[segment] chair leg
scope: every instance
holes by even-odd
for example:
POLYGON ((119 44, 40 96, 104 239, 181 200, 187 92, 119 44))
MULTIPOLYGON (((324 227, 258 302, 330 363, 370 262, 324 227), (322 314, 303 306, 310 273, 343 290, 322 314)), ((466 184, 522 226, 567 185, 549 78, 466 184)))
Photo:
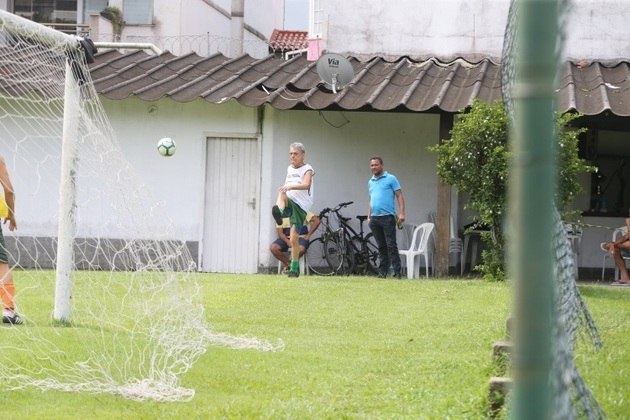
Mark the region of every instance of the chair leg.
POLYGON ((406 254, 407 275, 407 278, 410 279, 414 278, 415 269, 414 260, 414 256, 410 254, 406 254))
POLYGON ((420 278, 420 257, 419 255, 414 258, 414 278, 420 278))
POLYGON ((399 254, 401 261, 401 275, 403 274, 407 275, 406 274, 408 271, 406 259, 406 255, 404 254, 399 254), (404 259, 403 257, 404 255, 404 259))

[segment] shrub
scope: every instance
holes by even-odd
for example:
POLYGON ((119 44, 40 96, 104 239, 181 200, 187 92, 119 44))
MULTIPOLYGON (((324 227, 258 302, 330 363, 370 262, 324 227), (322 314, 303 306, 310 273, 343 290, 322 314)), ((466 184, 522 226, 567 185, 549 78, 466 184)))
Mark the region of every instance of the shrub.
MULTIPOLYGON (((475 222, 489 227, 489 233, 481 236, 488 248, 482 254, 483 262, 480 268, 485 278, 491 280, 501 280, 505 278, 503 221, 507 203, 507 181, 509 174, 509 163, 510 155, 508 141, 508 118, 501 100, 491 104, 476 100, 470 108, 458 114, 455 120, 450 139, 445 139, 441 144, 429 147, 429 151, 438 153, 437 174, 445 182, 456 187, 459 191, 469 193, 470 197, 464 208, 474 210, 477 214, 475 222)), ((556 197, 560 212, 566 215, 568 206, 583 189, 578 180, 577 174, 593 171, 578 155, 578 138, 587 129, 570 127, 570 123, 577 118, 580 114, 567 113, 556 117, 556 127, 558 134, 558 189, 556 197)))

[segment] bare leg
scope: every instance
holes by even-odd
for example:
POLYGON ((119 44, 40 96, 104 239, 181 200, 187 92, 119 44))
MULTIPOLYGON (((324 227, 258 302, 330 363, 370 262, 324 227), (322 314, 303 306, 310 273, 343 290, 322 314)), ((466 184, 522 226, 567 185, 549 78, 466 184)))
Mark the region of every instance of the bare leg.
MULTIPOLYGON (((626 266, 625 261, 621 255, 621 250, 630 250, 630 241, 626 241, 616 245, 613 243, 607 243, 605 247, 611 255, 614 261, 616 266, 620 273, 619 283, 630 284, 630 277, 627 270, 626 266)), ((615 283, 618 279, 614 279, 615 283)))
POLYGON ((276 203, 277 206, 282 210, 286 207, 287 199, 287 197, 286 192, 280 192, 278 195, 276 203))
POLYGON ((295 261, 299 261, 300 256, 299 235, 295 226, 293 225, 292 224, 290 231, 291 254, 291 259, 295 261))
POLYGON ((15 287, 13 281, 12 274, 7 263, 0 263, 0 296, 2 300, 4 310, 14 311, 14 303, 15 287))
POLYGON ((299 248, 299 257, 302 257, 306 252, 306 251, 305 247, 304 247, 300 245, 299 248))
POLYGON ((281 251, 280 247, 277 244, 273 243, 270 247, 270 250, 273 256, 281 262, 285 268, 289 267, 290 263, 289 259, 285 253, 281 251))
POLYGON ((630 277, 627 270, 625 262, 621 255, 620 249, 616 247, 613 247, 612 255, 616 265, 619 270, 620 274, 620 282, 625 283, 630 283, 630 277))
POLYGON ((7 263, 0 263, 0 296, 3 305, 2 316, 2 323, 4 324, 19 325, 24 323, 20 316, 16 314, 14 305, 15 287, 13 280, 12 273, 7 263))

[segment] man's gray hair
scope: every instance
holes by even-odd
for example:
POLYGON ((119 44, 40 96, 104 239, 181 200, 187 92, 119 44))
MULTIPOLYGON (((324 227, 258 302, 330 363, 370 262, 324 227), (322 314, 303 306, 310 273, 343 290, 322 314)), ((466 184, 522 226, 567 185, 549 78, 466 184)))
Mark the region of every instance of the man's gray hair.
POLYGON ((290 145, 290 149, 296 149, 300 151, 301 153, 305 153, 305 148, 303 144, 299 142, 295 142, 291 144, 290 145))

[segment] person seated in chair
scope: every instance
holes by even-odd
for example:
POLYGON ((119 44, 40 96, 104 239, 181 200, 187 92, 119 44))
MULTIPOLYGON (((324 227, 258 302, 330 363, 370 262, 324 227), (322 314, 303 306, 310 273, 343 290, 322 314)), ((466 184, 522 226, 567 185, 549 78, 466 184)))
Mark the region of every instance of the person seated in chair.
MULTIPOLYGON (((278 237, 270 246, 270 250, 274 257, 280 261, 283 265, 284 269, 283 271, 288 272, 290 268, 290 261, 286 253, 290 247, 290 217, 284 217, 282 225, 276 225, 278 237)), ((319 217, 308 211, 303 227, 302 225, 298 231, 299 236, 299 256, 302 257, 308 248, 310 238, 317 229, 320 223, 319 217)))
POLYGON ((601 245, 602 249, 610 253, 620 273, 620 279, 613 282, 613 285, 630 285, 630 277, 623 257, 630 257, 630 217, 626 219, 626 233, 613 242, 602 243, 601 245))

